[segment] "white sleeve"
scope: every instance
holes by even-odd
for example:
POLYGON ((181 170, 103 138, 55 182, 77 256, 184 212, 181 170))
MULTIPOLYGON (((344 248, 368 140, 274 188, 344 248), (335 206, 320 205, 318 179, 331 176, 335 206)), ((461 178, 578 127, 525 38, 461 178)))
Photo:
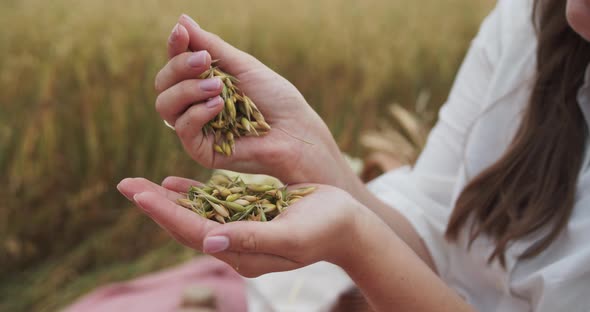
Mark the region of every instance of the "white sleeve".
MULTIPOLYGON (((570 278, 557 277, 551 280, 539 280, 539 286, 542 290, 539 299, 533 298, 536 302, 532 311, 539 312, 566 311, 588 311, 590 304, 590 289, 588 288, 590 279, 590 272, 587 268, 587 262, 580 268, 580 273, 570 278), (544 281, 548 284, 543 285, 544 281)), ((587 256, 585 261, 588 261, 587 256)))
POLYGON ((441 109, 438 121, 430 134, 426 145, 413 169, 405 167, 389 172, 369 183, 368 188, 384 202, 393 207, 406 217, 424 241, 434 260, 438 271, 441 272, 446 266, 445 243, 444 235, 451 209, 453 192, 463 158, 465 141, 471 127, 481 110, 481 102, 488 89, 501 49, 501 41, 499 37, 499 15, 497 7, 484 21, 477 36, 473 41, 459 72, 446 104, 441 109))

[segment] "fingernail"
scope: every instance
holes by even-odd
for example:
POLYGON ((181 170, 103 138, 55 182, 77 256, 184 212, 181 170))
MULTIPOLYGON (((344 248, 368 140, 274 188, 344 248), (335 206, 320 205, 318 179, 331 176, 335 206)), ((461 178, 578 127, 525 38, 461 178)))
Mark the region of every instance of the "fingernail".
POLYGON ((200 27, 191 17, 185 14, 182 14, 182 16, 186 18, 193 26, 200 27))
POLYGON ((211 79, 206 79, 201 81, 200 86, 201 90, 206 91, 214 91, 219 90, 219 89, 221 86, 221 80, 218 78, 209 78, 211 79))
POLYGON ((128 195, 123 192, 121 188, 121 183, 124 181, 122 181, 118 183, 116 187, 119 192, 125 197, 129 200, 132 201, 134 200, 128 196, 128 195))
POLYGON ((187 61, 189 66, 194 67, 201 67, 205 65, 207 61, 208 52, 204 51, 198 51, 200 52, 196 52, 189 56, 188 60, 187 61))
POLYGON ((230 243, 228 238, 224 236, 211 236, 213 237, 208 237, 204 239, 203 246, 203 252, 211 254, 213 253, 217 253, 225 250, 228 249, 230 243))
POLYGON ((133 197, 133 201, 134 201, 136 205, 143 209, 144 209, 142 205, 137 201, 137 197, 141 194, 135 194, 133 197))
POLYGON ((141 205, 137 199, 137 198, 141 193, 137 194, 136 193, 133 197, 133 201, 135 205, 139 207, 142 211, 143 213, 152 218, 154 218, 153 217, 152 213, 148 210, 142 205, 141 205))
POLYGON ((171 33, 171 41, 173 41, 178 38, 179 32, 179 24, 177 23, 174 27, 171 33))
POLYGON ((209 108, 214 108, 224 103, 221 98, 222 97, 217 96, 217 97, 210 99, 206 102, 206 107, 209 108))

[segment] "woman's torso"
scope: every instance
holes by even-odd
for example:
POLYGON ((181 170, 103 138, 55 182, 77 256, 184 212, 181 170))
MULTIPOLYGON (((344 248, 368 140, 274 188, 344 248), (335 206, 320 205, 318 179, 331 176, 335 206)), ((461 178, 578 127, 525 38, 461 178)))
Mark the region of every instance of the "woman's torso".
MULTIPOLYGON (((486 311, 525 311, 535 309, 546 311, 590 311, 590 306, 568 306, 569 303, 590 302, 590 222, 590 174, 583 165, 579 180, 574 210, 568 225, 551 246, 540 255, 530 260, 518 260, 519 255, 531 245, 539 235, 515 243, 508 249, 506 268, 502 268, 497 262, 488 265, 488 258, 494 245, 493 241, 484 236, 478 238, 468 251, 465 237, 457 244, 449 244, 448 267, 441 275, 445 280, 475 306, 496 307, 486 311)), ((526 18, 515 15, 510 29, 501 29, 505 33, 501 54, 496 62, 493 76, 487 92, 483 95, 480 110, 467 136, 464 149, 464 157, 454 189, 455 199, 467 182, 495 162, 507 149, 519 125, 523 111, 528 103, 535 74, 537 42, 530 16, 532 9, 531 1, 518 1, 525 3, 511 4, 514 14, 529 13, 526 18)), ((581 96, 582 106, 586 108, 590 103, 581 96)))

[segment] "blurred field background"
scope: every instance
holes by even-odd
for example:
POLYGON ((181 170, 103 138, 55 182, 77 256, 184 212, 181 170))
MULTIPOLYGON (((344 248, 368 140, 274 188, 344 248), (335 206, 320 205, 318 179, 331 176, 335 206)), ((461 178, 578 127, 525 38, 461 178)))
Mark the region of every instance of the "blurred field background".
POLYGON ((444 101, 466 50, 482 19, 493 5, 493 0, 426 0, 422 1, 380 0, 349 1, 343 0, 259 0, 179 1, 129 0, 80 1, 2 0, 0 4, 0 311, 54 311, 100 284, 125 279, 166 267, 192 257, 195 253, 176 244, 116 192, 115 186, 123 177, 142 176, 159 182, 169 174, 204 179, 210 174, 185 155, 173 132, 164 127, 154 110, 153 77, 166 60, 166 40, 178 16, 183 12, 192 16, 205 28, 217 33, 231 43, 257 57, 295 84, 326 121, 343 150, 354 156, 364 156, 358 134, 376 127, 379 118, 394 101, 412 110, 419 95, 430 94, 425 112, 433 116, 444 101))

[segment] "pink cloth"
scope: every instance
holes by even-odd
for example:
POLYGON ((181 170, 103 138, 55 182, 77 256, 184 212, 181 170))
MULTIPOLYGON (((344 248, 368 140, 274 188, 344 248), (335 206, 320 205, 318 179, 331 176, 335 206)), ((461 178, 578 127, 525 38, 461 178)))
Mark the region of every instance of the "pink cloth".
POLYGON ((130 281, 113 284, 101 287, 86 295, 64 310, 68 312, 101 312, 105 311, 114 312, 121 311, 130 312, 139 311, 143 312, 156 311, 160 312, 177 311, 180 307, 184 290, 191 286, 201 286, 208 287, 215 293, 218 311, 225 312, 247 312, 246 289, 245 280, 228 265, 214 258, 203 256, 171 269, 147 275, 130 281))

